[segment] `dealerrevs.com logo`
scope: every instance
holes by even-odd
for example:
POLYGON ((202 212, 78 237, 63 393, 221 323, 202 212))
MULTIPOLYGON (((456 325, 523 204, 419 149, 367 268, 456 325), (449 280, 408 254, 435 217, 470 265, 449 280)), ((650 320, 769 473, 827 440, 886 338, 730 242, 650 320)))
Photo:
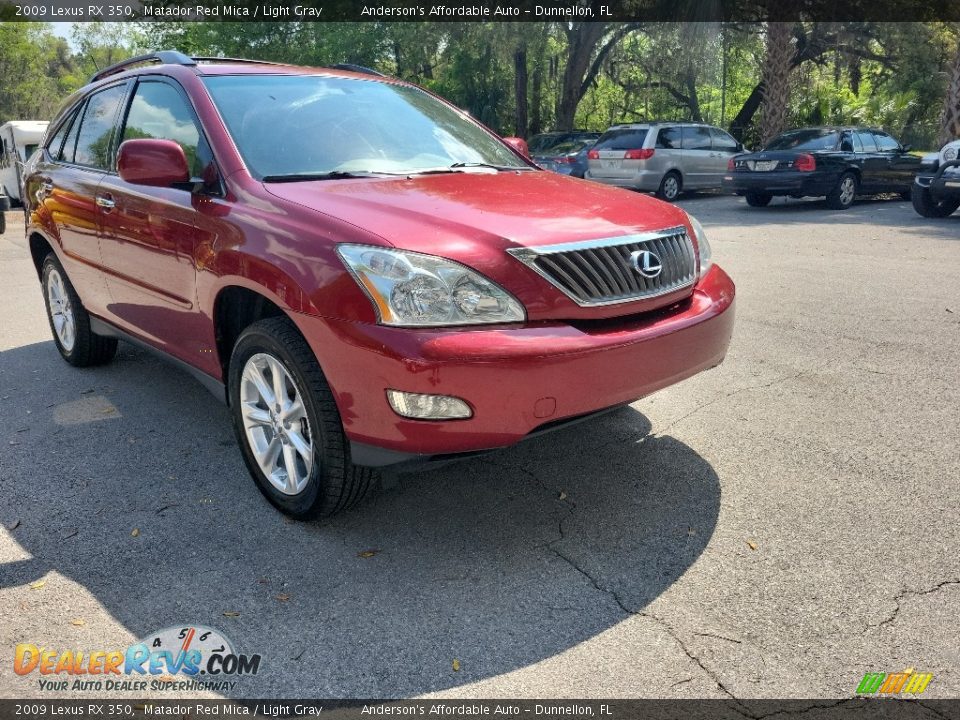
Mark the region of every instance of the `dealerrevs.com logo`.
POLYGON ((29 643, 17 644, 14 655, 14 673, 26 677, 37 675, 38 689, 46 691, 87 690, 124 691, 164 690, 231 690, 238 684, 233 678, 245 675, 256 675, 260 670, 261 654, 237 654, 232 643, 220 632, 210 628, 195 625, 169 628, 151 634, 125 649, 83 651, 79 650, 46 648, 29 643))

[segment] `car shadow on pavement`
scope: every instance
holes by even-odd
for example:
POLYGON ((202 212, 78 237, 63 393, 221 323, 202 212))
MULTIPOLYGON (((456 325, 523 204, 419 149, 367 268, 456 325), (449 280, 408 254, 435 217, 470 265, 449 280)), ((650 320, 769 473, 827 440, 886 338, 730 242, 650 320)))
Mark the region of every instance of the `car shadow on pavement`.
MULTIPOLYGON (((136 638, 164 627, 193 623, 219 628, 243 652, 263 655, 261 674, 243 679, 234 696, 402 697, 455 687, 518 669, 559 654, 606 631, 662 594, 698 559, 714 532, 720 507, 720 481, 711 466, 692 449, 668 436, 650 436, 650 421, 630 407, 503 451, 416 475, 402 475, 396 486, 339 517, 320 523, 294 523, 273 510, 256 490, 243 467, 224 408, 187 375, 124 343, 113 365, 83 371, 64 365, 50 341, 2 352, 0 371, 3 517, 21 551, 20 559, 0 565, 0 588, 19 587, 46 576, 45 591, 59 594, 68 616, 71 590, 58 576, 75 581, 136 638)), ((45 629, 49 642, 72 648, 89 644, 67 621, 45 629)), ((96 647, 111 647, 130 638, 100 638, 96 647)))

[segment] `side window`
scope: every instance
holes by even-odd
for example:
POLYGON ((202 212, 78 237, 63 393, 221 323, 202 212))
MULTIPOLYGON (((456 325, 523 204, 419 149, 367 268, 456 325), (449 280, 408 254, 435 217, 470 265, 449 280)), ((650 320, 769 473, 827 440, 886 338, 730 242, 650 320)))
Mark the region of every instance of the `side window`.
POLYGON ((878 132, 874 132, 873 134, 880 152, 897 152, 901 149, 899 143, 892 137, 884 133, 878 132))
POLYGON ((64 140, 72 125, 79 111, 79 108, 70 113, 47 144, 46 147, 49 154, 53 159, 60 159, 61 150, 63 146, 64 140))
POLYGON ((681 128, 671 127, 659 129, 656 145, 656 148, 665 149, 681 149, 681 128))
POLYGON ((73 160, 74 163, 106 170, 113 169, 113 143, 115 132, 117 114, 126 92, 126 84, 121 84, 96 93, 90 97, 80 124, 73 160))
POLYGON ((67 163, 73 163, 77 139, 85 107, 85 105, 80 108, 70 124, 70 128, 62 147, 55 159, 67 163))
POLYGON ((138 84, 128 115, 121 140, 140 139, 160 139, 176 141, 183 148, 192 177, 201 177, 212 160, 212 154, 194 119, 193 112, 179 91, 165 82, 148 82, 138 84))
POLYGON ((711 150, 712 146, 711 136, 708 128, 699 126, 693 127, 684 127, 682 130, 682 147, 686 150, 711 150))
POLYGON ((738 142, 727 133, 717 128, 710 128, 713 144, 712 146, 714 150, 733 153, 737 151, 738 142))
POLYGON ((862 152, 870 153, 877 152, 877 147, 872 134, 867 132, 859 132, 855 135, 862 145, 862 152))

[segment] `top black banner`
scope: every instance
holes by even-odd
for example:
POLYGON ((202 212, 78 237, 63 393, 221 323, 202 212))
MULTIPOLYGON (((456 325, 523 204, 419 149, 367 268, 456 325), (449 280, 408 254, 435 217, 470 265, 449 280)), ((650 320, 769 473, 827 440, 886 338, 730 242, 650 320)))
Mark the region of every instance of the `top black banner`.
POLYGON ((276 22, 343 22, 347 21, 392 22, 734 22, 851 21, 960 21, 960 2, 956 0, 752 0, 521 0, 499 2, 473 1, 415 2, 408 0, 385 0, 381 2, 365 2, 361 0, 93 0, 0 0, 0 20, 27 22, 145 21, 150 22, 187 21, 276 22))

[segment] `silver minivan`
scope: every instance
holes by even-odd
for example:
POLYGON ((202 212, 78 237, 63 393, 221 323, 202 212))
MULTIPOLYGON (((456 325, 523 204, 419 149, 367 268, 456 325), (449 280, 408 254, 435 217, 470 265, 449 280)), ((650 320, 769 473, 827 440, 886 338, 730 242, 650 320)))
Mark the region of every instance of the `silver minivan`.
POLYGON ((722 129, 701 123, 679 122, 651 122, 615 125, 608 129, 599 139, 588 154, 588 168, 585 177, 602 183, 644 191, 654 191, 661 200, 674 201, 683 190, 720 188, 729 158, 744 151, 742 144, 722 129))

